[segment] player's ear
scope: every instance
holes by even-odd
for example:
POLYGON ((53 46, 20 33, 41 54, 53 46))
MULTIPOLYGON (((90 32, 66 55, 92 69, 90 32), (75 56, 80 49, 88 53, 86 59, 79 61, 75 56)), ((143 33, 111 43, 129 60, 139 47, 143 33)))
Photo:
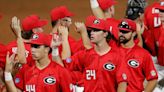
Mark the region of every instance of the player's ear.
POLYGON ((133 32, 132 35, 133 39, 137 34, 136 32, 133 32))
POLYGON ((108 32, 104 32, 104 37, 106 38, 108 36, 108 32))
POLYGON ((45 52, 48 53, 49 53, 50 49, 50 47, 45 46, 45 52))

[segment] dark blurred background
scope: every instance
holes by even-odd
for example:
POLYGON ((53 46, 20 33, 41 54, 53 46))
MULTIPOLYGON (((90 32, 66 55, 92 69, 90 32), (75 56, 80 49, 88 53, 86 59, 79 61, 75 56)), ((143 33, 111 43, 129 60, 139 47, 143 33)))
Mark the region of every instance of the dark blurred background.
MULTIPOLYGON (((11 18, 14 16, 16 16, 21 19, 31 14, 38 14, 41 18, 42 19, 47 19, 49 20, 49 24, 44 27, 45 31, 45 33, 49 33, 51 30, 50 17, 49 13, 50 14, 51 9, 58 6, 63 5, 67 6, 69 10, 73 12, 75 15, 73 18, 73 22, 76 21, 85 21, 85 19, 88 15, 92 14, 91 11, 89 3, 89 0, 0 0, 0 15, 4 16, 0 20, 0 42, 6 44, 11 41, 15 39, 14 35, 11 30, 10 27, 11 18)), ((127 0, 115 0, 118 2, 115 6, 115 18, 118 19, 123 18, 124 16, 127 3, 127 0)), ((77 39, 81 36, 75 32, 74 29, 74 25, 72 25, 71 30, 71 35, 77 39)), ((152 3, 157 0, 147 0, 148 2, 148 4, 152 4, 152 3)))

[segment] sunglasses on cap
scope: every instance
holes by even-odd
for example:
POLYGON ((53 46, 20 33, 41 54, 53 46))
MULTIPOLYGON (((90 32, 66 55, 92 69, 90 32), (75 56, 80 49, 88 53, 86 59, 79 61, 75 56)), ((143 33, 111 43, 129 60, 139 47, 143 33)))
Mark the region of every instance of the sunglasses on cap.
POLYGON ((34 48, 40 48, 40 45, 36 44, 31 44, 31 47, 34 48))
POLYGON ((118 31, 124 34, 129 33, 131 31, 120 30, 118 31))

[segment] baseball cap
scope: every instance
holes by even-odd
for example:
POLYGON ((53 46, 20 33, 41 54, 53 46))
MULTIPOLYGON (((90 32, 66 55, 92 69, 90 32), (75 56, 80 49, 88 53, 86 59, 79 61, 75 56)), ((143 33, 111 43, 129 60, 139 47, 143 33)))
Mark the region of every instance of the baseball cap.
POLYGON ((85 26, 86 24, 87 28, 91 28, 96 29, 109 31, 107 29, 107 22, 105 20, 96 18, 95 16, 88 16, 86 19, 85 26))
POLYGON ((119 23, 118 28, 119 26, 119 30, 130 31, 136 31, 136 23, 132 20, 128 19, 124 19, 119 23))
POLYGON ((156 5, 156 8, 160 10, 164 10, 164 0, 162 1, 156 5))
POLYGON ((126 12, 126 18, 133 20, 137 19, 140 15, 140 13, 143 14, 144 12, 144 8, 136 6, 128 6, 126 12))
POLYGON ((50 48, 52 36, 47 34, 41 33, 36 33, 34 34, 33 34, 32 38, 31 38, 29 43, 31 44, 42 45, 49 46, 50 48))
POLYGON ((99 5, 102 10, 105 10, 113 5, 115 5, 117 2, 114 0, 98 0, 99 5))
POLYGON ((62 6, 55 8, 51 10, 50 14, 52 22, 53 21, 55 21, 62 18, 66 17, 70 17, 74 15, 73 13, 68 10, 66 6, 62 6))
POLYGON ((41 27, 47 24, 49 22, 46 20, 42 20, 38 17, 40 16, 35 15, 32 15, 28 16, 22 20, 22 27, 24 31, 29 31, 33 29, 34 28, 41 27))

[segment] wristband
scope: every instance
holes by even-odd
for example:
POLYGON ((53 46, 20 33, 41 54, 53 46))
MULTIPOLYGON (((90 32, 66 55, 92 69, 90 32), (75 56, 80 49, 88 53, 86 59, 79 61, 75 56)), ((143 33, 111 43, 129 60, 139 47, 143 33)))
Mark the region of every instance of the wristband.
POLYGON ((97 1, 98 0, 90 0, 91 8, 95 8, 99 7, 99 5, 97 1))
POLYGON ((52 48, 52 56, 59 56, 59 53, 58 48, 52 48))
POLYGON ((5 81, 11 81, 12 80, 12 76, 10 72, 4 72, 5 77, 5 81))

